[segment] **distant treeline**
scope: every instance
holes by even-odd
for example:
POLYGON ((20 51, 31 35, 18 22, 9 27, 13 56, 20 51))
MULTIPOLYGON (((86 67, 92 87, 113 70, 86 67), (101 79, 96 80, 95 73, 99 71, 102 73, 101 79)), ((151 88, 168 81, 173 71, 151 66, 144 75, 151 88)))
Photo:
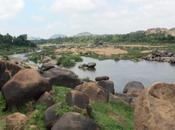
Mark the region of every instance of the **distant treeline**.
POLYGON ((100 42, 105 43, 175 43, 175 37, 171 35, 162 33, 151 34, 147 34, 143 31, 138 31, 140 32, 137 32, 125 34, 101 35, 95 35, 85 36, 75 37, 77 36, 71 37, 59 38, 55 39, 41 40, 37 42, 39 43, 53 43, 57 44, 66 43, 96 43, 100 42))
POLYGON ((4 35, 1 35, 0 33, 0 45, 12 45, 23 46, 27 46, 34 47, 37 45, 32 42, 28 40, 27 39, 27 35, 22 35, 15 37, 12 36, 8 34, 4 35))

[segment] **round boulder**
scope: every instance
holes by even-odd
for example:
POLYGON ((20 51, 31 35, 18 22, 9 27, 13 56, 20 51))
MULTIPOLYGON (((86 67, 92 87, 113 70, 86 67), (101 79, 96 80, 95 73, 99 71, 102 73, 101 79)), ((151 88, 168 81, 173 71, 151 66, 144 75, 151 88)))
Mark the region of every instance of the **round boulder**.
POLYGON ((60 118, 55 124, 52 128, 51 130, 100 130, 97 124, 92 120, 86 117, 85 117, 78 113, 72 112, 68 112, 70 113, 67 113, 60 118))
POLYGON ((51 90, 51 86, 48 81, 39 74, 36 70, 30 69, 26 69, 20 71, 10 80, 2 87, 2 93, 5 98, 6 104, 6 109, 10 109, 15 106, 18 107, 19 107, 24 104, 28 102, 28 101, 37 100, 45 91, 49 91, 51 90))
POLYGON ((9 130, 21 130, 24 126, 26 123, 28 119, 26 116, 26 115, 19 113, 16 113, 12 114, 6 117, 6 129, 9 130))
POLYGON ((139 95, 144 88, 144 85, 140 82, 136 81, 132 81, 132 82, 127 83, 125 87, 124 88, 123 93, 129 96, 136 97, 139 95))
POLYGON ((83 83, 83 84, 76 87, 75 90, 76 90, 80 91, 88 96, 90 100, 97 101, 99 101, 108 102, 109 98, 109 93, 103 90, 104 89, 100 86, 96 84, 98 83, 92 82, 87 82, 83 83))
POLYGON ((89 97, 85 94, 81 92, 76 90, 72 90, 72 91, 68 93, 66 97, 66 103, 67 101, 68 105, 73 106, 74 106, 74 105, 79 107, 82 108, 87 108, 89 104, 89 97))

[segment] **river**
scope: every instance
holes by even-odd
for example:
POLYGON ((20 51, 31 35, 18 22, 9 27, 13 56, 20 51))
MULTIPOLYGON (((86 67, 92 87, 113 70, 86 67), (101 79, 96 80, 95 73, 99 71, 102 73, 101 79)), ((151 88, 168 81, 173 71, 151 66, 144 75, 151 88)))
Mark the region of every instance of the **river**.
POLYGON ((139 81, 143 83, 146 87, 156 82, 164 82, 171 83, 175 82, 175 66, 171 65, 168 63, 151 62, 142 60, 138 62, 136 62, 128 60, 124 60, 116 61, 108 59, 109 60, 98 60, 93 58, 85 57, 81 57, 83 58, 83 62, 80 62, 75 65, 77 66, 72 67, 71 70, 75 72, 80 78, 85 78, 89 77, 92 81, 93 80, 98 76, 105 76, 103 75, 109 76, 112 81, 114 81, 115 86, 115 90, 118 92, 122 92, 125 85, 130 81, 139 81), (96 65, 96 70, 94 71, 85 71, 81 69, 78 68, 79 65, 83 63, 87 63, 89 62, 94 62, 98 65, 96 65))

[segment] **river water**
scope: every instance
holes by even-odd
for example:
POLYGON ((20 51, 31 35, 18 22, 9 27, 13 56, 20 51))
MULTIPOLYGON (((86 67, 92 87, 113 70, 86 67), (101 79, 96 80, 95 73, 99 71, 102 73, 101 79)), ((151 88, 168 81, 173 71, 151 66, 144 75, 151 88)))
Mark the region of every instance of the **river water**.
POLYGON ((143 61, 136 62, 128 60, 122 60, 118 61, 110 60, 99 60, 87 57, 81 57, 83 58, 83 62, 75 64, 77 65, 71 68, 71 70, 75 72, 80 78, 85 78, 89 77, 92 81, 93 80, 98 76, 105 76, 103 75, 109 76, 112 81, 114 81, 115 86, 115 90, 118 92, 122 92, 125 85, 130 81, 139 81, 143 83, 146 87, 149 86, 155 82, 160 82, 175 83, 175 66, 171 65, 168 63, 151 62, 142 60, 143 61), (94 62, 97 64, 96 69, 95 71, 85 71, 81 69, 78 68, 79 65, 83 63, 87 63, 90 62, 94 62))

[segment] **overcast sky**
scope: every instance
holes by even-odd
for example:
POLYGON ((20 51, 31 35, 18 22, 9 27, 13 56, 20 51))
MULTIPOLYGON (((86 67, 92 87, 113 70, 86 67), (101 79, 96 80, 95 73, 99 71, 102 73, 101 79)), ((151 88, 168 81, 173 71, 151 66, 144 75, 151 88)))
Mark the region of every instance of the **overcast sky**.
POLYGON ((9 33, 13 35, 25 34, 29 34, 31 36, 44 37, 46 38, 54 34, 60 34, 73 35, 80 32, 91 32, 96 34, 115 33, 125 33, 133 31, 145 29, 155 27, 163 27, 170 28, 175 27, 175 0, 0 0, 0 33, 2 34, 9 33))

